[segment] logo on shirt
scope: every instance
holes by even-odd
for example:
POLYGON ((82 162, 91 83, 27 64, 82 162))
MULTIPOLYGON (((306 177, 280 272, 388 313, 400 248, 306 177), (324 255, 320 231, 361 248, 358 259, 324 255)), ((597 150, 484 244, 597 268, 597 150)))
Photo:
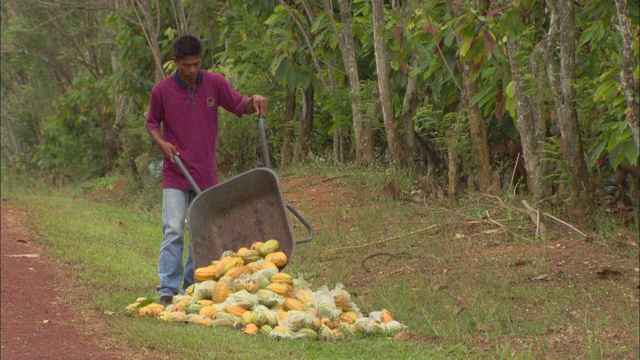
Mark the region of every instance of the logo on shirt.
POLYGON ((215 102, 215 101, 211 96, 209 99, 208 97, 207 104, 210 107, 214 106, 215 102))

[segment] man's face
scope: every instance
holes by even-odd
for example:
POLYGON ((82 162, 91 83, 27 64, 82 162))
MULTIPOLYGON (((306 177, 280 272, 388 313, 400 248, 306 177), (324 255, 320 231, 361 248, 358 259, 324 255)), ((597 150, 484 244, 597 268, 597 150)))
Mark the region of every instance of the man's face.
POLYGON ((183 81, 189 85, 194 85, 196 81, 199 70, 201 69, 202 55, 198 55, 194 56, 190 56, 180 59, 173 58, 174 62, 178 68, 178 74, 183 81))

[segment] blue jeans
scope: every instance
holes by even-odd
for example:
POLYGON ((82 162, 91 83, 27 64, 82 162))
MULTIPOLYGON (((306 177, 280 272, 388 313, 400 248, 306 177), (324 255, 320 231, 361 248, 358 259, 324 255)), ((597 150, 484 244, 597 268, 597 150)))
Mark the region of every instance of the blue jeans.
POLYGON ((162 215, 163 237, 160 249, 158 269, 158 273, 160 280, 160 285, 156 289, 159 296, 173 296, 179 293, 181 282, 183 286, 181 293, 187 288, 194 283, 194 273, 191 246, 189 246, 186 264, 183 264, 185 221, 187 209, 189 205, 196 195, 194 191, 185 191, 173 189, 163 189, 163 202, 162 215))

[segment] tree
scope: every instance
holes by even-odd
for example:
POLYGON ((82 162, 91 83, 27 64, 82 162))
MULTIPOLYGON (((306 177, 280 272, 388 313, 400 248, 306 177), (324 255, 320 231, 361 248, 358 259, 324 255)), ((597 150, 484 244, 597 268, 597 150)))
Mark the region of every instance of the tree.
POLYGON ((629 14, 626 0, 615 0, 616 7, 616 11, 622 39, 622 55, 623 60, 620 68, 621 85, 626 97, 628 111, 625 118, 631 130, 636 146, 640 146, 640 140, 638 119, 640 116, 640 110, 639 91, 637 82, 634 83, 634 59, 636 59, 633 49, 633 36, 631 33, 631 28, 629 18, 629 14))
POLYGON ((391 99, 389 81, 389 67, 386 50, 387 46, 385 36, 384 5, 382 0, 372 0, 372 10, 374 38, 374 43, 376 63, 378 91, 382 108, 383 118, 385 126, 387 145, 391 152, 392 160, 404 167, 408 166, 408 158, 406 150, 403 147, 402 138, 399 132, 400 129, 396 119, 391 99))
POLYGON ((338 29, 337 21, 335 20, 333 7, 330 0, 324 0, 325 11, 328 13, 332 27, 338 38, 345 68, 346 73, 349 79, 349 83, 351 91, 351 104, 354 130, 356 142, 356 160, 365 166, 371 164, 373 160, 374 145, 373 138, 373 125, 370 119, 363 119, 360 108, 361 97, 360 92, 360 80, 356 60, 352 27, 352 2, 348 0, 338 0, 341 20, 341 30, 338 29))
MULTIPOLYGON (((477 164, 477 178, 479 187, 482 192, 489 192, 491 183, 490 181, 492 172, 490 163, 487 139, 487 124, 479 107, 471 102, 478 92, 476 85, 473 80, 474 59, 465 59, 465 43, 470 45, 475 37, 475 33, 472 36, 460 34, 457 41, 461 44, 460 57, 458 64, 463 80, 463 87, 461 99, 461 108, 466 110, 467 115, 470 126, 470 132, 476 154, 477 164)), ((463 20, 465 13, 462 0, 450 0, 450 5, 454 16, 463 20)), ((470 22, 462 22, 461 26, 470 25, 470 22)))
POLYGON ((546 4, 550 11, 550 22, 547 36, 544 41, 543 54, 546 67, 546 72, 555 101, 558 117, 557 121, 561 136, 561 150, 569 171, 570 185, 574 199, 581 203, 582 210, 586 210, 594 191, 594 187, 589 175, 584 156, 583 147, 576 108, 576 101, 574 85, 575 71, 575 27, 573 5, 571 0, 558 0, 556 5, 552 0, 547 0, 546 4), (560 47, 560 52, 556 58, 555 47, 560 47))

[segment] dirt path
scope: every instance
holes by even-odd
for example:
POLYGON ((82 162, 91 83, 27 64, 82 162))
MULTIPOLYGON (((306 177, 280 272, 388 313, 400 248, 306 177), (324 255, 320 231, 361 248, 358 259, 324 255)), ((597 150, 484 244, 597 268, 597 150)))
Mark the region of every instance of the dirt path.
POLYGON ((64 281, 51 275, 56 266, 54 262, 42 256, 42 251, 33 240, 21 224, 27 213, 12 209, 9 201, 2 201, 1 209, 1 360, 26 359, 63 359, 68 360, 93 359, 108 360, 113 359, 132 358, 131 351, 125 348, 114 347, 109 339, 93 334, 92 327, 96 326, 96 315, 72 311, 64 301, 65 291, 64 281))

